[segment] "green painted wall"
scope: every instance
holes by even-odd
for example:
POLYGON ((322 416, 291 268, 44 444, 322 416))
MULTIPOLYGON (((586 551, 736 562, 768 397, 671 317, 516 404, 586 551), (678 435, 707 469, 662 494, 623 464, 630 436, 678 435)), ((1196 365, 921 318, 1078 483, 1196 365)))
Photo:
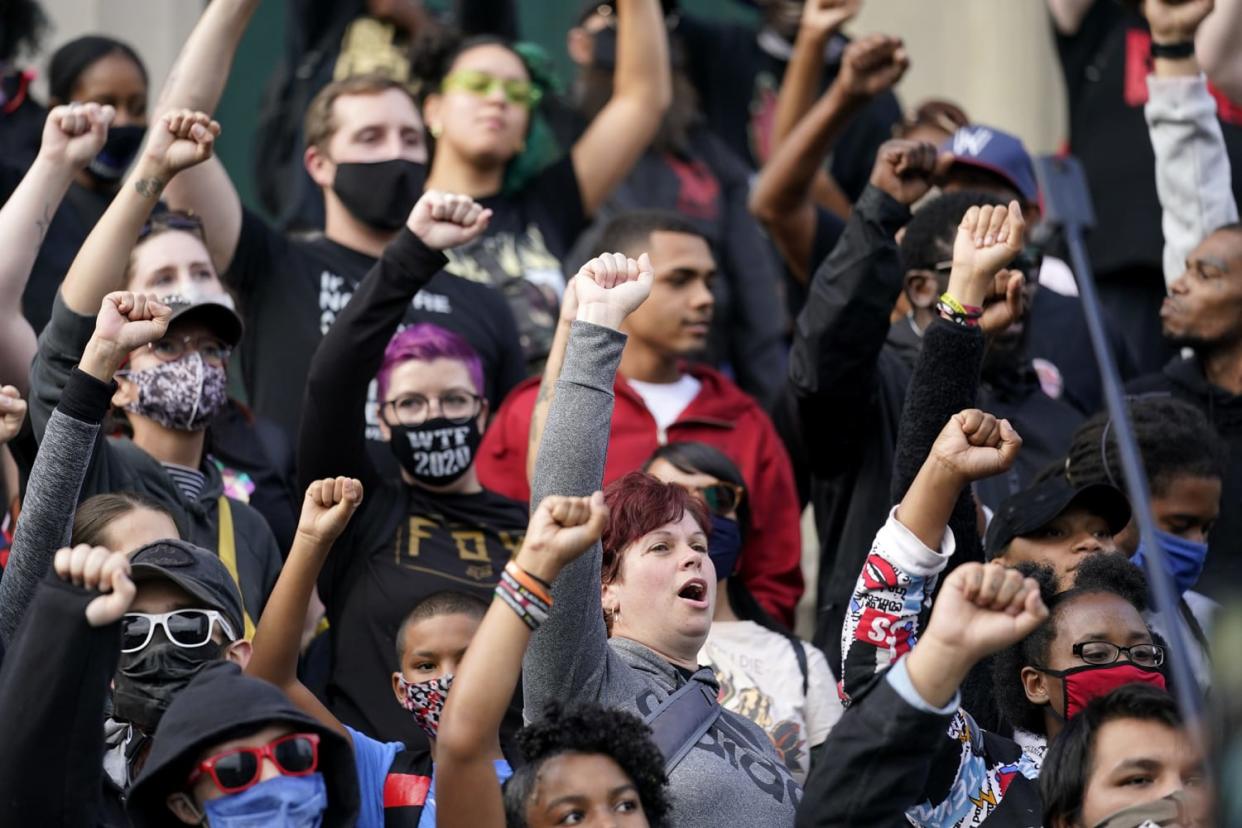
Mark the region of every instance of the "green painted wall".
MULTIPOLYGON (((268 80, 283 55, 285 22, 285 6, 276 0, 270 0, 260 5, 241 44, 217 116, 225 128, 217 145, 217 152, 236 183, 244 203, 257 209, 258 201, 253 181, 253 132, 258 119, 262 94, 268 80)), ((543 46, 553 58, 563 75, 568 78, 572 68, 565 50, 565 35, 583 4, 583 0, 518 0, 523 36, 543 46)), ((756 11, 732 0, 682 0, 681 5, 686 12, 706 17, 747 21, 756 20, 756 11)), ((449 0, 431 0, 426 4, 431 8, 444 8, 449 0)))

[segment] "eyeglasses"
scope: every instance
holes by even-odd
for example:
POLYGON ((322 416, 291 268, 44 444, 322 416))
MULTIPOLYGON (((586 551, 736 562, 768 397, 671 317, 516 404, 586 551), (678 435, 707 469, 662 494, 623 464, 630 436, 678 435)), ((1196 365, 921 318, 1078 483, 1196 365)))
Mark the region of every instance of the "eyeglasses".
POLYGON ((406 395, 384 403, 382 409, 392 411, 397 424, 407 426, 420 425, 428 420, 433 400, 438 403, 440 415, 454 424, 462 424, 477 416, 481 409, 482 397, 465 392, 450 392, 438 397, 428 397, 418 394, 406 395))
POLYGON ((1072 648, 1072 653, 1090 665, 1108 665, 1116 662, 1123 652, 1133 664, 1145 667, 1158 667, 1164 664, 1165 651, 1162 646, 1155 644, 1140 644, 1129 647, 1122 647, 1106 641, 1089 641, 1075 644, 1072 648))
POLYGON ((226 365, 231 354, 231 348, 218 338, 209 335, 191 336, 187 335, 181 337, 167 336, 147 345, 150 352, 163 362, 172 362, 182 358, 187 352, 197 352, 206 364, 221 368, 226 365))
POLYGON ((177 230, 190 232, 203 237, 203 223, 199 217, 190 213, 178 211, 169 211, 155 215, 143 225, 139 232, 138 240, 141 241, 156 231, 177 230))
POLYGON ((740 506, 744 498, 745 491, 742 486, 728 482, 721 481, 712 485, 697 487, 697 491, 711 512, 722 517, 736 511, 740 506))
POLYGON ((136 652, 148 646, 157 627, 161 627, 168 640, 175 646, 183 648, 194 648, 203 646, 211 641, 213 625, 218 624, 227 641, 235 641, 237 637, 227 620, 218 611, 199 609, 181 609, 162 614, 126 613, 122 620, 122 653, 136 652))
POLYGON ((263 759, 270 759, 282 775, 296 777, 308 776, 316 771, 318 764, 319 735, 311 733, 292 733, 276 739, 261 747, 239 747, 216 754, 200 762, 189 776, 189 783, 193 784, 204 774, 208 775, 219 790, 225 794, 236 794, 259 783, 263 759))
POLYGON ((445 77, 441 85, 441 92, 459 91, 480 97, 488 96, 497 88, 501 89, 505 98, 509 103, 530 109, 539 103, 543 92, 529 80, 513 79, 503 79, 479 70, 463 69, 452 73, 445 77))

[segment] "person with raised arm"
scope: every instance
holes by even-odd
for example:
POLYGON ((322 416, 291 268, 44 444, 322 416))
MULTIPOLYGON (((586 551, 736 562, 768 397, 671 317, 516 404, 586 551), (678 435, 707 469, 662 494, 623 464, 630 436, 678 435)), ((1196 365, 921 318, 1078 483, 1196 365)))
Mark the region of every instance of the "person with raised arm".
POLYGON ((280 567, 280 553, 266 520, 250 506, 225 495, 221 472, 207 454, 205 428, 227 403, 227 365, 230 352, 241 338, 241 321, 228 305, 212 299, 171 301, 163 332, 154 324, 126 326, 127 315, 148 303, 146 295, 114 290, 123 283, 133 250, 165 185, 175 174, 210 157, 219 126, 201 113, 177 112, 162 115, 130 177, 87 239, 61 287, 32 369, 31 415, 36 437, 42 437, 52 412, 79 366, 104 386, 116 379, 112 403, 125 411, 133 437, 100 440, 82 487, 82 496, 127 489, 152 496, 172 511, 185 539, 216 553, 232 572, 243 594, 249 622, 258 617, 280 567))
MULTIPOLYGON (((791 119, 787 135, 775 146, 754 185, 749 204, 752 213, 763 223, 796 280, 804 286, 841 236, 844 218, 818 202, 816 193, 828 177, 822 168, 834 145, 856 114, 878 95, 887 92, 902 78, 910 63, 901 39, 883 35, 872 35, 846 45, 839 72, 833 82, 801 119, 791 119)), ((799 85, 782 89, 778 104, 778 117, 786 105, 786 99, 799 95, 799 85)))
POLYGON ((0 383, 14 385, 24 393, 29 384, 30 365, 37 349, 35 332, 22 312, 22 295, 54 214, 67 193, 75 175, 87 166, 103 147, 115 111, 113 107, 89 103, 58 106, 48 113, 38 155, 18 186, 0 208, 0 248, 7 252, 0 262, 0 344, 0 383))
POLYGON ((448 588, 486 601, 520 540, 528 519, 527 507, 480 484, 475 456, 490 412, 479 356, 460 336, 426 323, 399 330, 406 309, 445 263, 445 250, 480 236, 493 214, 469 197, 428 190, 416 203, 403 229, 385 251, 329 331, 312 359, 299 444, 299 465, 304 484, 333 475, 357 477, 368 494, 360 512, 327 559, 318 586, 331 627, 333 662, 326 695, 331 711, 346 724, 373 737, 426 749, 427 735, 392 699, 393 652, 405 618, 421 600, 448 588), (369 416, 376 416, 384 448, 400 471, 391 474, 374 462, 365 448, 369 416), (367 399, 373 384, 380 402, 372 409, 367 399))
MULTIPOLYGON (((765 733, 747 718, 719 708, 716 682, 710 668, 700 668, 696 659, 711 625, 717 579, 706 546, 711 522, 702 502, 683 488, 635 471, 608 486, 604 496, 611 515, 600 544, 560 571, 552 588, 550 608, 524 659, 523 687, 526 717, 536 722, 548 702, 570 697, 636 713, 647 718, 666 761, 674 805, 670 822, 679 826, 708 826, 733 821, 764 826, 791 826, 800 790, 765 733)), ((579 306, 540 447, 532 488, 532 503, 551 495, 585 497, 600 488, 610 434, 598 425, 611 419, 614 380, 626 338, 619 329, 650 294, 654 275, 648 262, 613 256, 613 266, 577 275, 573 284, 579 306)), ((534 559, 519 573, 533 584, 551 581, 553 564, 534 559)))
MULTIPOLYGON (((496 784, 490 755, 511 696, 520 679, 522 658, 533 631, 539 627, 538 615, 523 607, 510 586, 501 586, 460 665, 441 720, 437 749, 438 827, 443 828, 499 828, 507 824, 546 828, 572 820, 623 820, 637 828, 665 825, 669 804, 663 758, 650 739, 650 730, 631 714, 588 704, 561 704, 543 712, 541 719, 519 731, 517 738, 527 760, 502 790, 496 784)), ((546 497, 534 512, 524 543, 513 564, 520 569, 541 569, 553 576, 597 542, 607 524, 608 512, 601 492, 585 497, 546 497)))
MULTIPOLYGON (((423 122, 416 101, 403 82, 377 75, 361 75, 332 82, 318 92, 305 111, 305 166, 323 195, 325 218, 322 235, 305 239, 280 232, 244 206, 222 163, 215 160, 172 182, 165 195, 169 207, 201 217, 213 265, 229 289, 235 293, 247 326, 239 356, 248 401, 256 413, 280 425, 291 439, 296 439, 302 412, 300 406, 314 349, 389 242, 395 237, 422 191, 428 154, 423 122)), ((479 355, 484 368, 485 398, 498 400, 526 375, 517 326, 504 298, 492 289, 441 271, 407 308, 404 324, 433 323, 465 338, 479 355)), ((157 111, 183 107, 210 113, 217 107, 237 48, 259 0, 225 0, 208 4, 186 42, 157 103, 157 111)), ((375 421, 371 420, 370 445, 378 462, 388 457, 375 421)))

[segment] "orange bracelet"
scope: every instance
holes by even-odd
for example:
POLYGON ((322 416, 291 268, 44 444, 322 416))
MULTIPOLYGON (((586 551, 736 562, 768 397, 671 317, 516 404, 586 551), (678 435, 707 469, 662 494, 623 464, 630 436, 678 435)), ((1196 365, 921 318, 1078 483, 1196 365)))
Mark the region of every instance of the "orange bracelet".
POLYGON ((524 570, 512 559, 505 565, 505 571, 532 593, 550 606, 554 601, 549 592, 540 582, 537 578, 524 570))

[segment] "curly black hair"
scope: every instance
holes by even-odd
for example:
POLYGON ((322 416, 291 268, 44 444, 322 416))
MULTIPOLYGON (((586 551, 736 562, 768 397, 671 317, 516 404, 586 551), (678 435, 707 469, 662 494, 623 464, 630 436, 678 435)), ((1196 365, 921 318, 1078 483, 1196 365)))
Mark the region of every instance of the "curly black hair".
MULTIPOLYGON (((1180 475, 1222 479, 1225 469, 1224 459, 1228 456, 1227 447, 1200 409, 1184 401, 1163 395, 1138 397, 1129 400, 1128 407, 1135 436, 1152 493, 1157 496, 1165 495, 1173 479, 1180 475)), ((1066 476, 1075 487, 1103 482, 1122 489, 1124 481, 1115 432, 1108 412, 1101 412, 1080 425, 1072 438, 1065 465, 1066 476)))
POLYGON ((1074 585, 1063 591, 1054 571, 1049 566, 1024 563, 1017 568, 1039 583, 1041 596, 1050 613, 1045 622, 1024 640, 1002 651, 994 657, 993 684, 998 707, 1011 726, 1040 735, 1045 735, 1043 706, 1033 704, 1026 696, 1021 677, 1022 667, 1047 664, 1061 613, 1075 598, 1089 594, 1109 594, 1119 596, 1142 614, 1148 607, 1148 587, 1146 577, 1142 570, 1121 554, 1097 553, 1086 557, 1078 567, 1074 585))
POLYGON ((0 62, 10 61, 22 54, 31 54, 38 50, 48 27, 48 20, 39 3, 34 0, 8 0, 0 5, 0 62))
POLYGON ((509 39, 489 34, 466 34, 452 27, 430 27, 416 37, 410 51, 410 63, 411 76, 418 83, 418 99, 421 104, 429 94, 438 91, 459 56, 475 47, 491 45, 502 47, 512 52, 526 67, 526 62, 509 39))
POLYGON ((526 809, 537 787, 540 770, 546 761, 565 753, 601 754, 614 760, 634 785, 651 828, 664 828, 671 806, 663 756, 651 740, 651 731, 639 718, 627 712, 586 702, 565 707, 555 702, 548 705, 542 718, 522 728, 516 735, 516 740, 528 763, 516 770, 503 789, 507 828, 526 828, 526 809))
POLYGON ((913 269, 933 269, 937 263, 951 259, 957 228, 968 209, 973 206, 1002 205, 1004 200, 989 194, 966 190, 944 193, 924 204, 916 211, 907 225, 899 247, 900 262, 904 272, 913 269))

